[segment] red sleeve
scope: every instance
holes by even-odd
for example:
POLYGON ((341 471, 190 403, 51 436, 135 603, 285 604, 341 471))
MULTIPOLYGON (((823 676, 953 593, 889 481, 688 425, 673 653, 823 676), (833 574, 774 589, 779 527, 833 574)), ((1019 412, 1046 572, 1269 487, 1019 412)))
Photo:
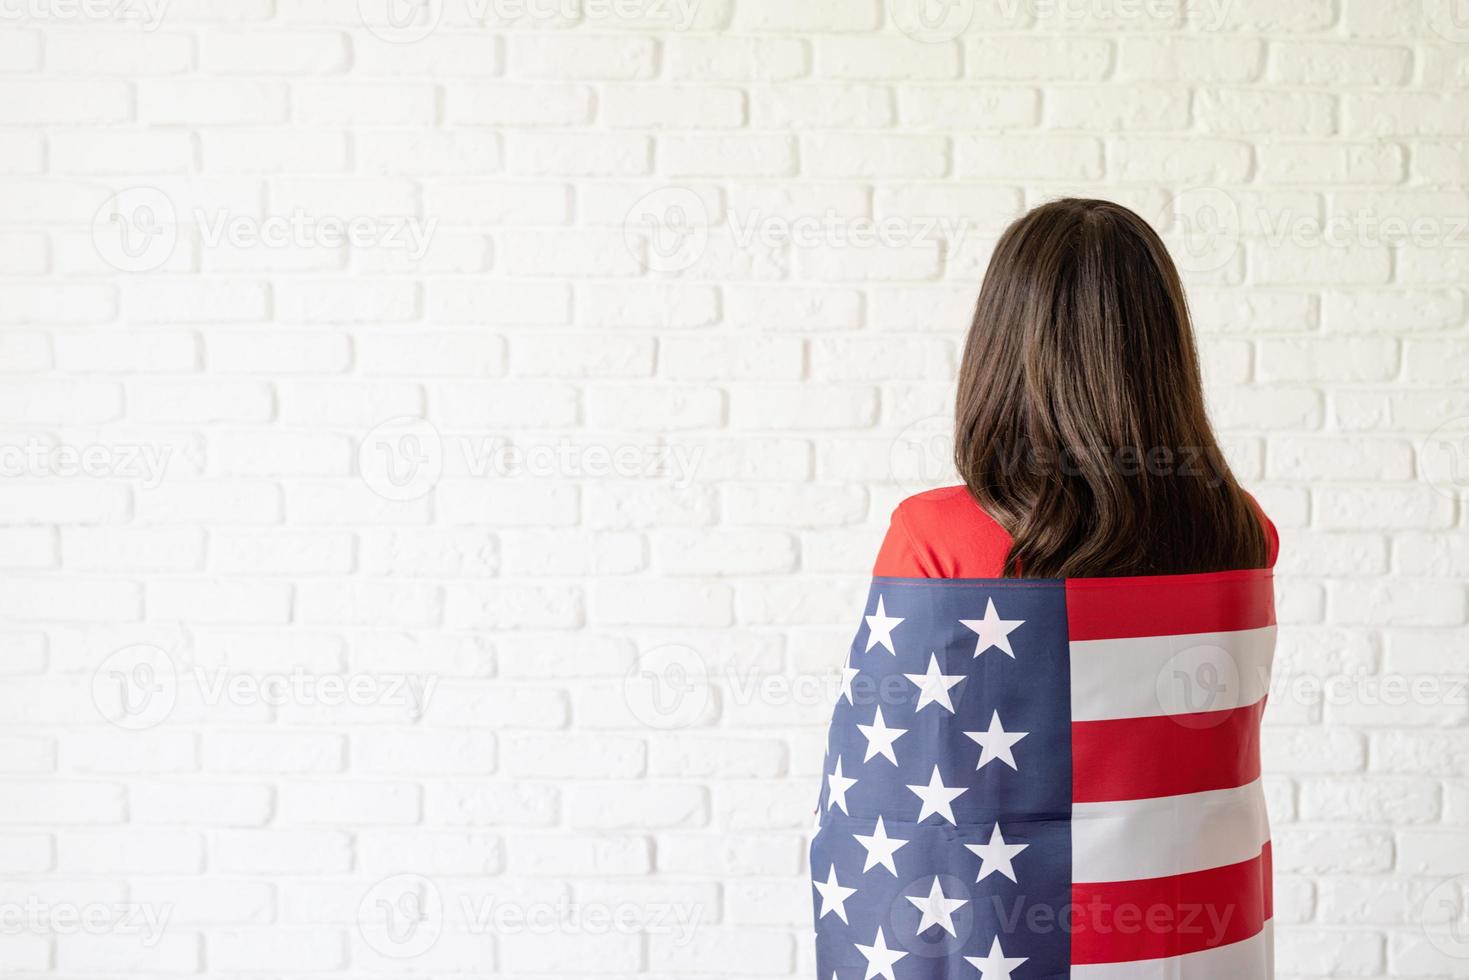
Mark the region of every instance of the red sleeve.
POLYGON ((1246 496, 1256 513, 1264 529, 1267 541, 1267 559, 1265 567, 1271 568, 1275 566, 1278 556, 1280 543, 1277 529, 1254 496, 1246 492, 1246 496))
POLYGON ((919 550, 914 546, 902 517, 902 505, 892 513, 890 525, 879 552, 873 571, 874 576, 919 578, 934 577, 921 561, 919 550))
POLYGON ((874 568, 874 575, 889 577, 958 578, 994 578, 1003 576, 1004 561, 1011 543, 1009 535, 981 508, 963 486, 930 491, 905 499, 893 512, 891 523, 874 568))

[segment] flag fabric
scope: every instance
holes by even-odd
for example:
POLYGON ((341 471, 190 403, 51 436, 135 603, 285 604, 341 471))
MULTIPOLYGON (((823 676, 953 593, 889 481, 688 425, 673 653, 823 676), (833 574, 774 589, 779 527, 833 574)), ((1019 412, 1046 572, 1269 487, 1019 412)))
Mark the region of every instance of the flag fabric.
POLYGON ((1274 648, 1275 622, 1271 571, 1263 569, 1205 574, 1105 579, 875 579, 845 667, 831 726, 810 856, 818 980, 1049 980, 1253 980, 1272 977, 1271 851, 1259 765, 1259 729, 1274 648))

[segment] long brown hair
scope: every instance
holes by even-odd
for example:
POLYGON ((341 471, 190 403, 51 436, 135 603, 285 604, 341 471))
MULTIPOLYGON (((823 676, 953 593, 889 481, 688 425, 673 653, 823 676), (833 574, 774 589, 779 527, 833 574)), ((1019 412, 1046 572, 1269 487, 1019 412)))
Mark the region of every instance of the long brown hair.
POLYGON ((1117 203, 1065 198, 1036 208, 1012 223, 997 243, 985 276, 960 369, 956 410, 956 464, 971 494, 1014 538, 1005 565, 1006 576, 1073 577, 1188 573, 1259 567, 1267 562, 1267 541, 1252 501, 1236 483, 1216 443, 1205 409, 1195 343, 1179 276, 1160 238, 1142 218, 1117 203))

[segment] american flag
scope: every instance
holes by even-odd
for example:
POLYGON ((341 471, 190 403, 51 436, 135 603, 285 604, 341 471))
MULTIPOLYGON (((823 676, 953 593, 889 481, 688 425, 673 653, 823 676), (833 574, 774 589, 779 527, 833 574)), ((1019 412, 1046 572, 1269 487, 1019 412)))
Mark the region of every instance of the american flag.
POLYGON ((818 980, 1043 980, 1251 980, 1273 976, 1270 840, 1259 769, 1259 725, 1267 691, 1276 628, 1270 570, 1108 579, 1026 580, 875 579, 845 668, 830 731, 811 853, 818 980))

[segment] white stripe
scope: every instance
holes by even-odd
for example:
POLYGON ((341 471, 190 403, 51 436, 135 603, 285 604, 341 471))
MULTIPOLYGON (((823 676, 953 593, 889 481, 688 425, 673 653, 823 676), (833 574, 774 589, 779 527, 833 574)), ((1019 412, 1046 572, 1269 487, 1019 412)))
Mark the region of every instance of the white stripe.
POLYGON ((1198 713, 1254 704, 1267 693, 1276 632, 1274 625, 1255 629, 1225 632, 1075 641, 1070 642, 1071 720, 1084 721, 1198 713))
POLYGON ((1273 923, 1267 919, 1261 932, 1252 937, 1229 945, 1173 957, 1167 957, 1121 963, 1077 965, 1071 967, 1071 980, 1271 980, 1273 976, 1273 923))
POLYGON ((1236 788, 1149 799, 1074 804, 1072 814, 1073 881, 1106 882, 1162 877, 1221 867, 1257 857, 1270 835, 1262 785, 1258 780, 1236 788))

